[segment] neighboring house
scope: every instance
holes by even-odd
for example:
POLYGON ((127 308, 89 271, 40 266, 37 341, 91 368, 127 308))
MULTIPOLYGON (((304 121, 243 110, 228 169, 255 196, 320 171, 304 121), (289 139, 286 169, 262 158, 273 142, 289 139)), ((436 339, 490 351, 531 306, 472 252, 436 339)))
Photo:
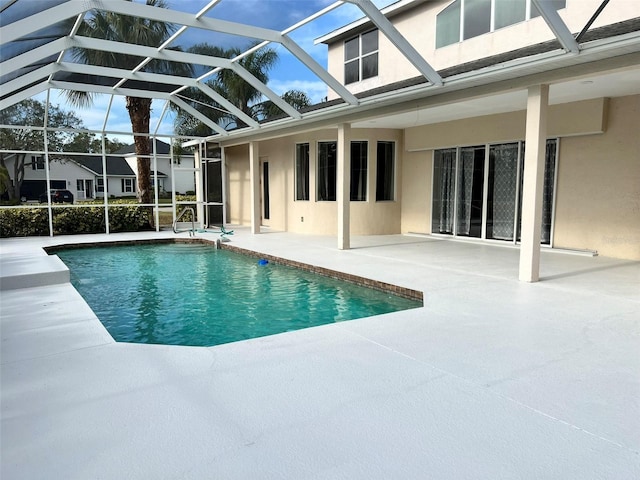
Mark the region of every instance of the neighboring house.
MULTIPOLYGON (((102 198, 104 194, 104 180, 101 156, 79 155, 69 155, 63 159, 55 158, 50 161, 49 177, 51 189, 66 189, 73 193, 75 201, 102 198)), ((122 156, 106 156, 107 174, 107 189, 109 197, 116 197, 135 196, 137 180, 135 174, 122 156)), ((25 161, 24 179, 21 188, 21 197, 28 201, 38 200, 41 194, 46 193, 46 174, 44 157, 40 155, 28 155, 25 161)), ((13 173, 13 163, 16 157, 10 157, 6 161, 9 171, 13 173)), ((166 181, 166 175, 159 173, 159 181, 166 181)))
MULTIPOLYGON (((107 195, 110 197, 130 197, 136 195, 137 187, 137 179, 135 174, 131 169, 126 161, 122 156, 108 155, 106 158, 106 167, 107 195)), ((103 160, 101 156, 88 156, 82 156, 74 157, 73 161, 90 171, 94 176, 93 184, 95 185, 94 192, 94 198, 104 198, 105 192, 105 177, 103 174, 103 160)), ((81 186, 81 183, 78 179, 78 190, 81 186)), ((83 197, 79 196, 76 198, 80 199, 83 197)))
MULTIPOLYGON (((73 193, 76 200, 94 197, 95 173, 75 161, 54 159, 50 163, 49 177, 51 189, 66 189, 73 193)), ((44 155, 27 155, 25 159, 24 176, 19 196, 29 201, 38 200, 41 194, 46 193, 46 173, 44 155)), ((12 176, 14 169, 15 155, 9 155, 5 161, 12 181, 12 176)))
MULTIPOLYGON (((151 162, 152 178, 153 184, 154 158, 153 154, 155 151, 155 161, 157 165, 158 175, 158 181, 161 193, 173 191, 175 186, 175 192, 183 194, 189 191, 195 191, 195 183, 193 167, 194 165, 194 155, 179 155, 171 153, 171 145, 156 139, 152 148, 151 162)), ((137 174, 137 157, 135 153, 135 145, 132 144, 121 149, 115 153, 123 155, 132 171, 137 174)))
POLYGON ((550 24, 571 32, 570 39, 558 33, 561 43, 530 0, 402 0, 382 12, 420 54, 408 60, 369 20, 356 21, 317 40, 328 45, 328 71, 356 94, 360 102, 358 109, 339 108, 345 103, 330 92, 324 116, 316 105, 317 117, 292 127, 264 124, 262 129, 219 140, 226 161, 227 222, 250 225, 258 233, 261 225, 290 232, 337 235, 339 248, 349 248, 349 235, 414 233, 500 244, 521 244, 521 278, 527 279, 525 262, 535 263, 538 240, 547 247, 592 252, 640 261, 640 10, 634 1, 612 2, 597 16, 602 0, 555 0, 552 13, 560 16, 550 24), (426 61, 443 81, 430 80, 416 68, 426 61), (574 39, 586 27, 586 33, 574 39))
MULTIPOLYGON (((66 189, 72 192, 76 201, 104 197, 104 182, 102 156, 96 155, 66 154, 62 160, 54 156, 50 162, 50 180, 52 189, 66 189)), ((175 192, 184 194, 188 191, 195 191, 195 181, 193 169, 194 155, 182 155, 172 169, 169 144, 156 140, 158 173, 157 178, 160 193, 172 192, 172 179, 170 173, 174 172, 175 182, 175 192), (182 168, 186 170, 175 170, 182 168)), ((120 197, 135 196, 137 191, 137 159, 132 145, 122 149, 115 154, 106 156, 107 176, 107 189, 109 197, 120 197)), ((27 200, 38 200, 39 196, 46 191, 46 176, 44 155, 28 155, 25 161, 25 173, 20 195, 27 200)), ((6 161, 9 172, 13 172, 13 163, 16 157, 10 156, 6 161)), ((155 179, 155 172, 152 159, 152 186, 155 179)))

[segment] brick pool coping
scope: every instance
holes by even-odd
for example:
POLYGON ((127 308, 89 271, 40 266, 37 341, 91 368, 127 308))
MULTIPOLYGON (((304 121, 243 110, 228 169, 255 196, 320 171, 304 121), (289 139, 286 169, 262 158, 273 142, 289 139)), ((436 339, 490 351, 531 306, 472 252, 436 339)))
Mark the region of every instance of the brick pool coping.
POLYGON ((79 243, 67 243, 59 245, 43 247, 48 254, 53 254, 58 251, 73 248, 85 248, 138 245, 143 244, 162 244, 183 243, 206 244, 211 245, 219 249, 266 260, 272 263, 295 268, 327 277, 348 282, 354 284, 419 302, 423 304, 423 292, 416 290, 351 274, 287 259, 242 248, 222 242, 218 239, 212 240, 201 238, 168 238, 164 239, 150 239, 79 243))

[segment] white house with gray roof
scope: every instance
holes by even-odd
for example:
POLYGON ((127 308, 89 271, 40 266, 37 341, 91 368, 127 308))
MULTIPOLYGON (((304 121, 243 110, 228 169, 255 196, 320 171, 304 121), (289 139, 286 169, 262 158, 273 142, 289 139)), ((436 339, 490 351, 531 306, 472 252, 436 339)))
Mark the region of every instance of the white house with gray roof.
MULTIPOLYGON (((84 200, 104 197, 105 176, 103 172, 103 160, 101 155, 87 154, 65 154, 63 159, 52 154, 49 172, 52 189, 65 189, 72 192, 75 200, 84 200)), ((193 167, 194 155, 171 155, 170 145, 157 139, 155 159, 151 157, 152 173, 152 184, 157 183, 161 194, 169 193, 175 188, 176 193, 183 194, 195 190, 195 180, 193 167), (157 168, 153 168, 155 160, 157 168)), ((106 156, 106 171, 107 193, 109 197, 126 197, 135 196, 137 191, 137 158, 134 152, 134 145, 121 148, 116 154, 106 156)), ((43 155, 27 155, 25 162, 25 173, 20 195, 27 200, 37 200, 41 194, 46 192, 45 160, 43 155)), ((6 161, 9 172, 13 172, 14 157, 9 157, 6 161)))

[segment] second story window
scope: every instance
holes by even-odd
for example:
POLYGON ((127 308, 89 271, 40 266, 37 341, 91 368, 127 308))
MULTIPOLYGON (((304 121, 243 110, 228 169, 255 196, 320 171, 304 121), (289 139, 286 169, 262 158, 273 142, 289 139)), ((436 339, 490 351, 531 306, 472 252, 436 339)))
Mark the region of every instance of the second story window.
POLYGON ((378 75, 378 30, 373 30, 346 41, 344 45, 345 59, 345 84, 354 83, 369 78, 374 77, 378 75))
MULTIPOLYGON (((436 49, 468 39, 539 16, 541 14, 531 0, 455 0, 437 15, 436 22, 436 49)), ((566 7, 566 0, 544 0, 553 8, 558 10, 566 7)))
POLYGON ((32 170, 44 170, 45 166, 44 158, 41 156, 32 156, 31 159, 31 166, 32 170))

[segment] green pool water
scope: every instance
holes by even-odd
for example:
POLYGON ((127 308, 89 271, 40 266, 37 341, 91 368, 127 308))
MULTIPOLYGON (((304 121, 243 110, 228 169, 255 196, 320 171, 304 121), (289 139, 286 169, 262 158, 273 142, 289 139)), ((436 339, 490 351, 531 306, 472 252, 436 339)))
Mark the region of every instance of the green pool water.
POLYGON ((56 252, 70 270, 72 284, 81 294, 116 341, 125 342, 201 346, 211 346, 330 323, 419 307, 421 303, 293 268, 269 263, 262 266, 259 259, 201 244, 163 244, 72 249, 56 252))

